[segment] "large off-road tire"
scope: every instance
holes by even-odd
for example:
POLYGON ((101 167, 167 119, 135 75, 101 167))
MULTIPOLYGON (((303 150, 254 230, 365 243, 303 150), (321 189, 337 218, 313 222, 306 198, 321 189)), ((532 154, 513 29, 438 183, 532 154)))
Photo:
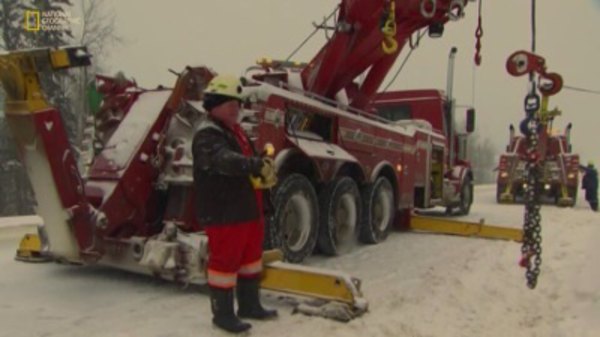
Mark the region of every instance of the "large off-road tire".
POLYGON ((284 258, 288 261, 297 263, 301 262, 314 251, 318 233, 318 206, 316 193, 311 183, 307 178, 300 174, 291 174, 283 179, 274 192, 272 197, 273 205, 273 214, 269 217, 267 233, 271 247, 281 249, 284 254, 284 258))
POLYGON ((385 240, 392 226, 396 212, 396 206, 393 189, 392 185, 387 178, 381 177, 371 184, 368 184, 362 189, 361 194, 363 204, 362 213, 362 219, 360 227, 360 233, 359 237, 361 242, 371 244, 375 244, 385 240))
POLYGON ((321 253, 332 256, 347 252, 351 250, 357 242, 358 236, 358 228, 360 227, 362 203, 358 187, 352 178, 348 177, 342 177, 331 182, 324 187, 319 194, 319 211, 320 219, 317 246, 321 253))
POLYGON ((471 178, 465 177, 461 188, 460 197, 460 202, 458 206, 458 215, 468 215, 470 211, 474 198, 474 190, 471 178))

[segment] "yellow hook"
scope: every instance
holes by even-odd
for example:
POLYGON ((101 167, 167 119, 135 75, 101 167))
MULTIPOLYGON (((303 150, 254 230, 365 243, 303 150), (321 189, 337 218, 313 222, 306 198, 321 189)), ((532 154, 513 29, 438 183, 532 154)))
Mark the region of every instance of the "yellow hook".
POLYGON ((392 54, 398 50, 398 44, 395 38, 396 32, 397 32, 395 10, 395 1, 393 0, 389 4, 389 12, 385 22, 381 30, 384 36, 382 43, 382 49, 385 54, 392 54))

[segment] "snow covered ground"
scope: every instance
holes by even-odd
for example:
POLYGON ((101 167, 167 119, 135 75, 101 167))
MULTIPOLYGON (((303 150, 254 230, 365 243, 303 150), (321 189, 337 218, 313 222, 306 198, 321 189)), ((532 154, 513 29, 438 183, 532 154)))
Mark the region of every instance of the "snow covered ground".
POLYGON ((24 216, 6 217, 0 218, 0 228, 18 227, 27 226, 36 226, 42 224, 43 222, 42 218, 36 215, 30 216, 24 216))
MULTIPOLYGON (((343 270, 363 280, 363 291, 370 304, 370 312, 348 324, 291 314, 291 305, 269 293, 264 303, 279 309, 281 316, 276 322, 255 322, 251 334, 260 337, 299 336, 445 336, 538 336, 542 337, 577 336, 600 336, 600 214, 591 212, 581 199, 574 209, 543 208, 543 265, 537 289, 529 290, 526 286, 523 271, 517 264, 520 256, 520 247, 517 243, 414 233, 393 233, 386 242, 375 246, 361 246, 352 253, 336 258, 314 257, 308 264, 343 270)), ((0 230, 0 337, 56 336, 117 337, 127 336, 154 337, 203 336, 229 336, 211 327, 209 305, 205 289, 197 287, 182 289, 175 285, 136 275, 100 267, 76 267, 53 264, 25 264, 12 261, 20 233, 14 228, 0 230)), ((494 186, 481 186, 476 189, 477 197, 470 219, 485 218, 487 223, 514 226, 521 226, 522 206, 496 205, 494 186)))

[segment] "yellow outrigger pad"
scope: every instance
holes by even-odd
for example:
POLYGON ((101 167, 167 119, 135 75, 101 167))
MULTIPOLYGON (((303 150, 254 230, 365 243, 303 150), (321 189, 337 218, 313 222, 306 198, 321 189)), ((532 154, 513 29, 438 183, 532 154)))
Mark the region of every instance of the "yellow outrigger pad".
POLYGON ((16 252, 15 259, 19 261, 28 262, 48 262, 52 259, 48 256, 43 254, 42 249, 42 244, 40 239, 37 234, 26 234, 22 239, 16 252))
POLYGON ((518 242, 522 242, 523 237, 523 233, 522 229, 485 225, 483 219, 478 223, 473 222, 459 221, 445 219, 432 217, 418 216, 412 215, 410 222, 410 228, 413 230, 455 235, 493 239, 510 240, 518 242))
POLYGON ((261 288, 278 292, 312 298, 313 300, 298 305, 294 311, 313 316, 319 316, 336 320, 346 322, 361 315, 368 310, 368 303, 360 291, 361 281, 344 273, 282 262, 283 255, 279 250, 274 250, 263 253, 264 268, 261 283, 261 288))

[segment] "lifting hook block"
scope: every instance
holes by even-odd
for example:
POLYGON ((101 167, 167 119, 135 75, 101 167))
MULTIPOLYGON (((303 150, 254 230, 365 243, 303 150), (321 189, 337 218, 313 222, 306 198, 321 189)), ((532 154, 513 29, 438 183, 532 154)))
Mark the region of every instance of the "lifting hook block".
POLYGON ((545 74, 545 59, 537 55, 530 53, 526 51, 518 51, 510 55, 506 63, 506 69, 509 74, 516 77, 525 75, 532 72, 536 72, 541 74, 545 74))

